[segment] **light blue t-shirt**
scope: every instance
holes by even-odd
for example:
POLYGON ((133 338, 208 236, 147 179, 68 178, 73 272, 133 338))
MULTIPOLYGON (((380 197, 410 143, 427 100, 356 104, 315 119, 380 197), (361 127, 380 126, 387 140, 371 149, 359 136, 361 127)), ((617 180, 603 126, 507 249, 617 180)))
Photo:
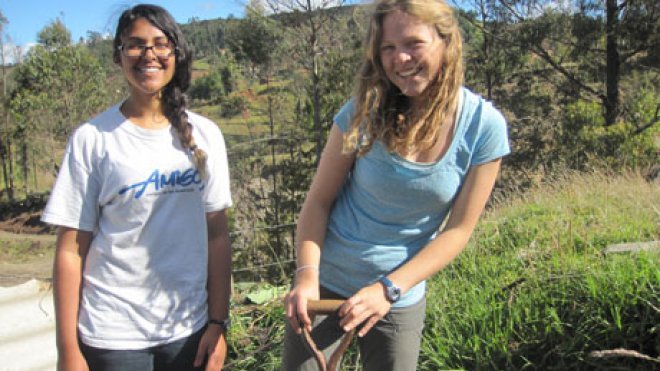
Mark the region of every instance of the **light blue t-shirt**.
MULTIPOLYGON (((445 155, 436 163, 413 163, 389 151, 380 141, 376 141, 369 153, 357 158, 354 166, 338 195, 330 215, 320 265, 320 282, 323 287, 348 298, 363 287, 375 282, 407 261, 435 237, 442 223, 449 213, 455 198, 471 166, 482 164, 507 155, 510 151, 505 119, 493 105, 463 87, 452 142, 445 155)), ((425 291, 425 281, 408 290, 394 306, 403 307, 414 304, 423 298, 425 291)), ((353 100, 343 106, 333 120, 344 133, 348 129, 354 110, 353 100)))

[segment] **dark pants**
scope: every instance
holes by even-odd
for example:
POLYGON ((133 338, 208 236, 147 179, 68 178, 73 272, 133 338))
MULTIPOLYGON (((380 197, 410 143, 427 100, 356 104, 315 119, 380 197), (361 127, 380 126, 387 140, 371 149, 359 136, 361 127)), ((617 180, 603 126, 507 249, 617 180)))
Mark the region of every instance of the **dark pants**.
MULTIPOLYGON (((407 308, 394 308, 384 317, 362 338, 354 337, 358 344, 364 371, 416 371, 425 314, 426 302, 425 299, 407 308)), ((287 325, 284 343, 284 352, 281 371, 317 371, 318 367, 315 359, 306 347, 302 338, 296 334, 287 321, 287 325)), ((317 315, 313 322, 312 336, 318 347, 328 360, 340 342, 343 332, 339 326, 339 317, 335 314, 327 316, 317 315)), ((321 291, 321 298, 338 298, 336 294, 321 291)))
POLYGON ((205 328, 190 336, 173 342, 144 349, 134 350, 113 350, 96 348, 80 343, 81 350, 88 364, 90 371, 185 371, 203 370, 204 366, 197 368, 192 366, 193 364, 200 340, 204 332, 205 328))

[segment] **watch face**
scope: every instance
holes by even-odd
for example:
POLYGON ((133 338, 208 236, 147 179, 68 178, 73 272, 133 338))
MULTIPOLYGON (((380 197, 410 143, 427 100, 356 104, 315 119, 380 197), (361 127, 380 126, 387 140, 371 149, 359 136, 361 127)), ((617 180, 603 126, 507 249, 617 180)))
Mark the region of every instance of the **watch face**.
POLYGON ((401 295, 401 289, 395 285, 386 277, 382 277, 380 281, 384 286, 386 290, 385 291, 388 300, 392 303, 393 303, 399 300, 401 295))
POLYGON ((395 302, 399 300, 401 293, 399 288, 397 287, 389 287, 388 290, 387 289, 389 299, 393 302, 395 302))

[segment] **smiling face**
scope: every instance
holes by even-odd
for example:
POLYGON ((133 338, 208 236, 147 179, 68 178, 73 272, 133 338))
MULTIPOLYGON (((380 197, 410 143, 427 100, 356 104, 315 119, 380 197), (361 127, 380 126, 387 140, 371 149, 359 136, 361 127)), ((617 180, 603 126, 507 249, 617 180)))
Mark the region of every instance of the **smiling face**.
POLYGON ((379 52, 382 66, 386 76, 391 82, 400 89, 403 94, 414 100, 422 95, 429 86, 437 80, 442 66, 443 55, 445 50, 445 42, 431 25, 425 23, 403 11, 396 9, 384 17, 382 27, 382 35, 379 52))
POLYGON ((121 37, 122 47, 126 49, 130 48, 134 49, 142 46, 148 47, 140 55, 135 57, 126 56, 124 51, 120 52, 119 63, 123 73, 129 84, 131 96, 156 96, 172 79, 175 73, 176 57, 174 51, 167 57, 157 57, 150 47, 155 46, 161 48, 171 43, 163 31, 153 25, 144 18, 137 18, 121 37))

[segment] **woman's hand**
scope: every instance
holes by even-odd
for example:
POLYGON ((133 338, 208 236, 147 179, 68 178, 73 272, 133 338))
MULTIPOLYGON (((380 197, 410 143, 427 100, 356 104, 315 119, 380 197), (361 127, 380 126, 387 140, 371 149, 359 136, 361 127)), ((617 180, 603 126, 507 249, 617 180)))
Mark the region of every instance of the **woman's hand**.
POLYGON ((58 357, 57 368, 58 371, 90 371, 87 363, 79 348, 65 352, 60 352, 58 357))
POLYGON ((221 370, 224 364, 227 352, 226 336, 222 327, 215 325, 209 325, 205 331, 200 341, 194 363, 194 367, 200 367, 203 363, 205 358, 209 357, 204 371, 214 371, 221 370))
POLYGON ((390 311, 391 304, 386 297, 383 285, 378 282, 371 285, 364 287, 346 301, 339 310, 339 314, 341 318, 340 325, 346 333, 364 322, 364 324, 358 333, 359 338, 365 336, 374 325, 390 311))
POLYGON ((300 334, 302 326, 311 332, 312 324, 307 312, 307 302, 310 300, 319 300, 318 271, 311 269, 297 272, 296 284, 292 290, 285 296, 284 300, 286 315, 292 327, 298 335, 300 334))

